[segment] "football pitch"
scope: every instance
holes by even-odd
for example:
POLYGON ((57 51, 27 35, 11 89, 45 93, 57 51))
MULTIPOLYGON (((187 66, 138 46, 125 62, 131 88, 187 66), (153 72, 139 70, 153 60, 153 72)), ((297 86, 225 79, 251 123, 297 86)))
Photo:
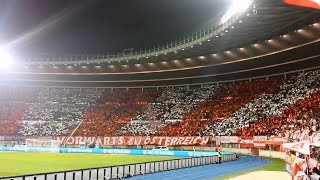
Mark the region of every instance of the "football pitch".
POLYGON ((119 165, 146 162, 165 160, 174 159, 178 159, 177 157, 161 156, 145 156, 123 155, 103 154, 105 155, 97 154, 73 154, 39 153, 10 152, 0 152, 0 177, 4 177, 11 176, 31 174, 60 171, 81 169, 119 165))

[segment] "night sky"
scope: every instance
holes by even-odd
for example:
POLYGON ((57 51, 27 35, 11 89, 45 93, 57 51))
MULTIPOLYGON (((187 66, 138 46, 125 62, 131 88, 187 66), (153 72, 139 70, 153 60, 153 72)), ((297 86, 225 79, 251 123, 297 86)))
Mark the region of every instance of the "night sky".
POLYGON ((209 24, 215 23, 223 14, 227 10, 231 0, 67 0, 0 0, 0 45, 6 45, 11 42, 16 42, 11 48, 12 52, 22 55, 41 55, 45 54, 54 55, 88 54, 105 53, 109 51, 120 52, 124 49, 129 48, 139 49, 165 43, 196 31, 209 24), (22 38, 24 33, 25 35, 31 32, 37 32, 26 38, 22 38), (37 28, 47 26, 38 32, 33 30, 37 28), (23 39, 18 41, 18 38, 23 39))

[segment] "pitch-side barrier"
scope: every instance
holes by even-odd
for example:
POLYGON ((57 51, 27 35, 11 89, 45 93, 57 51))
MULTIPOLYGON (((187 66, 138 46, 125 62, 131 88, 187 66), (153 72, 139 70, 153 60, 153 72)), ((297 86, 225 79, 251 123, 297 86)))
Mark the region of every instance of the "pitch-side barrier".
MULTIPOLYGON (((4 177, 0 178, 0 180, 104 180, 121 179, 130 177, 134 176, 166 171, 181 169, 212 164, 218 162, 218 157, 214 155, 215 156, 208 156, 185 158, 177 159, 160 161, 140 163, 123 165, 115 166, 102 167, 98 168, 82 169, 70 171, 53 172, 49 173, 35 174, 19 176, 9 177, 4 177)), ((222 155, 223 162, 236 160, 236 154, 230 154, 222 155)))

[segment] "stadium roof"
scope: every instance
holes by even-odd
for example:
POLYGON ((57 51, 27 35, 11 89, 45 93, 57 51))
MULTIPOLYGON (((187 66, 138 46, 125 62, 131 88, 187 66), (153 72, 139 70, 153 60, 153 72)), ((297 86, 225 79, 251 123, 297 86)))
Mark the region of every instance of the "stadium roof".
MULTIPOLYGON (((319 11, 307 8, 294 7, 283 4, 281 0, 271 0, 265 1, 259 0, 255 0, 253 5, 241 18, 234 22, 225 29, 223 33, 220 33, 215 37, 207 39, 195 45, 188 48, 178 49, 169 53, 157 53, 157 49, 154 49, 152 56, 143 56, 139 59, 131 55, 132 50, 119 52, 116 57, 125 57, 123 58, 108 58, 97 55, 86 58, 80 58, 86 62, 95 62, 94 59, 99 59, 103 62, 123 60, 137 60, 141 62, 148 61, 154 61, 171 60, 191 57, 204 55, 232 49, 251 44, 277 36, 294 30, 311 23, 319 19, 320 15, 319 11)), ((43 58, 39 61, 39 59, 33 60, 31 61, 35 62, 47 61, 49 63, 54 62, 56 64, 65 64, 65 61, 74 60, 72 56, 66 56, 68 57, 43 58)), ((222 12, 216 11, 218 16, 222 12)), ((70 64, 74 64, 74 62, 70 62, 70 64)), ((76 56, 76 61, 79 59, 76 56)))
POLYGON ((9 42, 17 39, 26 33, 36 33, 25 41, 16 45, 17 51, 27 54, 32 54, 39 55, 44 54, 55 55, 94 54, 110 52, 121 52, 127 48, 133 48, 137 50, 151 47, 158 44, 166 43, 197 31, 207 25, 215 23, 226 10, 232 0, 152 0, 57 0, 36 0, 16 1, 14 2, 5 0, 0 2, 0 13, 1 17, 0 25, 5 28, 0 28, 0 44, 6 40, 9 42), (40 32, 35 32, 39 29, 44 29, 40 32))

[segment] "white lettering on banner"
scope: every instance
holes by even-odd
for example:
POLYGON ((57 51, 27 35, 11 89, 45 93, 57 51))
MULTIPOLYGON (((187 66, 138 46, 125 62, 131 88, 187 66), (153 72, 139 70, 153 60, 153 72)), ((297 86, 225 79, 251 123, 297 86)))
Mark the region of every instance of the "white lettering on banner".
POLYGON ((283 137, 272 136, 269 138, 269 142, 271 139, 271 141, 284 142, 287 140, 283 137))
POLYGON ((209 142, 210 138, 211 137, 198 137, 200 136, 195 137, 191 136, 181 137, 157 137, 159 136, 152 137, 148 137, 140 136, 136 137, 132 136, 110 137, 82 137, 79 136, 75 137, 56 137, 55 139, 59 140, 62 143, 64 143, 68 145, 74 145, 79 144, 82 142, 84 142, 88 144, 93 144, 97 143, 101 144, 105 146, 120 145, 165 145, 169 146, 182 145, 192 145, 196 144, 205 145, 209 142))
POLYGON ((268 139, 268 137, 266 136, 254 136, 253 139, 255 141, 267 141, 268 139))
POLYGON ((104 137, 103 145, 105 145, 109 144, 110 138, 111 137, 104 137))
POLYGON ((253 143, 254 147, 259 148, 263 148, 267 145, 264 143, 253 143))
POLYGON ((101 138, 97 138, 97 141, 94 143, 98 144, 102 144, 101 138))
POLYGON ((171 139, 170 137, 166 137, 165 140, 165 144, 166 146, 170 145, 171 139))
POLYGON ((216 139, 216 145, 220 145, 221 144, 221 140, 220 136, 218 136, 214 139, 216 139))
POLYGON ((121 137, 119 139, 119 144, 123 144, 124 143, 124 139, 125 138, 121 137))
MULTIPOLYGON (((195 137, 193 140, 192 144, 203 144, 202 139, 201 137, 195 137)), ((207 144, 206 142, 205 144, 207 144)))
POLYGON ((185 137, 179 137, 178 140, 177 144, 182 144, 182 142, 184 138, 185 137))
POLYGON ((241 139, 241 142, 239 143, 248 144, 252 144, 253 143, 253 139, 241 139))
POLYGON ((253 139, 253 146, 256 148, 265 148, 266 146, 265 142, 269 139, 268 138, 267 136, 254 136, 253 139))
POLYGON ((206 145, 209 141, 209 137, 202 137, 201 140, 200 145, 206 145))
POLYGON ((149 144, 151 140, 150 136, 149 138, 148 136, 146 139, 145 137, 144 144, 149 144))
POLYGON ((76 144, 80 144, 78 143, 81 142, 83 139, 83 137, 76 137, 75 140, 76 144))
POLYGON ((239 143, 240 142, 240 138, 236 136, 230 136, 229 139, 230 143, 239 143))
POLYGON ((221 136, 220 141, 222 143, 230 143, 230 137, 228 136, 221 136))
POLYGON ((159 137, 159 141, 158 144, 162 144, 162 142, 165 137, 159 137))
POLYGON ((191 140, 191 137, 185 137, 185 141, 184 139, 183 145, 189 145, 189 141, 191 140))
POLYGON ((170 146, 175 145, 177 143, 178 139, 177 137, 172 137, 171 141, 170 146))
POLYGON ((154 145, 152 144, 156 144, 158 137, 155 137, 151 139, 153 140, 149 143, 151 144, 154 145))

